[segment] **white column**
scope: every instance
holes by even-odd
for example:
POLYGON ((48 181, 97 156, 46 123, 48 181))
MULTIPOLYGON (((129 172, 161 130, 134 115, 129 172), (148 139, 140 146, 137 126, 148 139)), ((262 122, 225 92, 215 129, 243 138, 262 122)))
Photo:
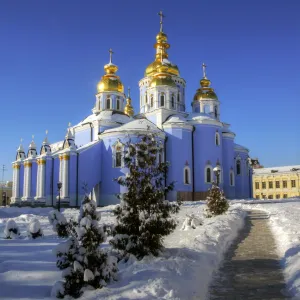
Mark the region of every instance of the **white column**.
POLYGON ((15 196, 13 197, 18 198, 20 197, 19 187, 20 183, 20 165, 16 165, 15 168, 15 178, 14 178, 15 196))
POLYGON ((36 191, 36 195, 35 199, 39 198, 40 196, 40 170, 41 164, 40 166, 40 161, 38 158, 37 163, 38 167, 37 172, 37 182, 36 191))
POLYGON ((43 198, 45 197, 45 165, 46 161, 42 160, 41 162, 41 166, 40 183, 40 197, 43 198))
POLYGON ((23 198, 25 198, 24 200, 28 200, 26 198, 30 198, 31 188, 31 171, 32 163, 30 162, 25 162, 24 165, 24 193, 23 198))
POLYGON ((66 155, 64 157, 64 174, 63 179, 64 177, 63 183, 63 187, 62 185, 64 198, 67 198, 69 196, 68 193, 68 182, 69 172, 68 171, 69 167, 68 169, 69 161, 69 157, 70 156, 66 155))

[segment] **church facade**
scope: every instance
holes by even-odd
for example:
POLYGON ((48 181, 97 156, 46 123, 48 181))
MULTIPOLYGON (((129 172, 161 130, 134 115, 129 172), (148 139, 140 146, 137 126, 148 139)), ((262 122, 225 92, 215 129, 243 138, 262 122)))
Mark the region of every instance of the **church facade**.
POLYGON ((180 76, 179 68, 169 60, 167 51, 170 46, 167 36, 163 31, 161 18, 160 30, 156 37, 154 61, 146 68, 144 76, 139 82, 140 94, 140 112, 134 116, 130 95, 124 95, 124 87, 117 73, 118 67, 112 61, 112 51, 110 51, 110 62, 104 66, 105 73, 98 84, 94 108, 92 114, 76 125, 68 128, 64 140, 50 145, 47 136, 38 149, 33 139, 26 152, 21 144, 17 151, 16 160, 12 163, 13 171, 13 183, 11 203, 18 205, 39 205, 52 206, 57 203, 57 182, 63 183, 60 193, 62 203, 66 206, 79 206, 83 195, 82 185, 85 184, 93 199, 101 206, 118 203, 117 194, 126 191, 113 179, 124 175, 128 171, 124 167, 123 158, 126 144, 129 140, 134 141, 142 134, 153 133, 160 142, 161 148, 158 155, 158 161, 168 161, 170 165, 167 176, 167 182, 175 182, 175 189, 165 197, 169 200, 203 200, 215 179, 214 171, 216 167, 220 170, 219 184, 228 199, 251 198, 252 174, 248 149, 235 143, 235 135, 230 129, 230 124, 221 121, 220 102, 206 74, 206 67, 203 63, 203 77, 192 101, 192 112, 186 112, 186 105, 189 101, 185 96, 186 81, 180 76))

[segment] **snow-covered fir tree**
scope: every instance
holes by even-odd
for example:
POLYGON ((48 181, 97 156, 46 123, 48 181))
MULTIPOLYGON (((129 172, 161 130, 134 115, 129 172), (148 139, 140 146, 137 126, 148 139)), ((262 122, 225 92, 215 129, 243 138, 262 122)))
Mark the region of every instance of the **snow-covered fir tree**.
POLYGON ((50 211, 48 217, 49 221, 53 228, 53 231, 57 233, 59 237, 68 237, 69 235, 69 224, 66 219, 64 215, 58 211, 56 210, 52 210, 54 211, 50 211))
POLYGON ((28 237, 31 238, 35 239, 43 236, 43 232, 39 221, 38 219, 32 219, 28 225, 27 232, 28 237))
POLYGON ((225 197, 224 192, 214 183, 213 182, 211 189, 209 189, 207 198, 206 198, 208 209, 208 217, 223 214, 228 210, 229 206, 228 202, 225 197))
POLYGON ((20 231, 16 223, 13 219, 9 219, 6 224, 5 226, 4 233, 6 239, 16 239, 20 237, 20 231))
POLYGON ((59 245, 56 250, 56 254, 58 258, 57 265, 63 272, 64 281, 56 283, 52 291, 52 295, 63 299, 66 294, 78 299, 83 292, 83 288, 90 285, 94 288, 101 288, 107 284, 111 279, 116 279, 117 265, 117 261, 115 257, 111 256, 104 250, 99 247, 106 240, 106 236, 101 225, 99 227, 100 213, 96 211, 96 203, 86 195, 82 203, 79 217, 78 224, 72 232, 73 236, 65 242, 59 245))
POLYGON ((177 224, 174 218, 172 218, 172 213, 177 213, 179 210, 179 203, 170 203, 165 199, 165 194, 173 189, 173 182, 169 185, 165 186, 165 181, 168 167, 168 163, 159 161, 158 156, 161 147, 155 136, 151 134, 141 136, 139 141, 134 144, 129 141, 126 146, 124 164, 128 169, 126 176, 116 179, 119 184, 127 188, 127 192, 119 195, 121 202, 114 211, 117 221, 116 225, 113 232, 113 238, 110 242, 114 248, 118 250, 124 257, 131 253, 139 259, 150 254, 157 256, 163 248, 163 238, 171 233, 175 228, 177 224))

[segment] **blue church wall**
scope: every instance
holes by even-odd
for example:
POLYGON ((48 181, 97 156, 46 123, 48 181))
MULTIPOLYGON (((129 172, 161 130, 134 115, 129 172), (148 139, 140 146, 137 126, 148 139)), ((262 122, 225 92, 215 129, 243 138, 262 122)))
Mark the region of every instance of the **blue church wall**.
MULTIPOLYGON (((216 166, 218 160, 222 169, 222 173, 227 172, 227 170, 224 170, 222 163, 222 142, 218 147, 215 143, 215 134, 218 129, 220 134, 220 129, 218 126, 204 125, 196 125, 194 133, 194 163, 195 169, 194 173, 195 179, 195 192, 205 192, 211 187, 211 183, 205 183, 205 168, 209 160, 212 169, 216 166)), ((223 188, 223 177, 220 183, 220 187, 223 188)))
POLYGON ((77 204, 77 153, 74 155, 70 154, 69 167, 69 192, 70 202, 70 206, 76 206, 77 204))
POLYGON ((247 168, 246 163, 248 157, 247 153, 235 151, 235 173, 237 173, 236 170, 236 166, 237 158, 240 158, 241 162, 241 173, 240 175, 236 174, 235 189, 236 187, 236 195, 235 195, 237 199, 245 198, 249 198, 250 197, 249 184, 249 177, 247 168))
POLYGON ((78 163, 78 201, 77 205, 80 205, 82 199, 84 195, 84 192, 82 188, 84 183, 87 183, 87 187, 88 191, 86 192, 90 193, 96 184, 97 185, 101 180, 101 163, 102 141, 99 142, 87 149, 83 150, 79 152, 78 163))
POLYGON ((31 174, 31 192, 30 197, 34 198, 36 195, 37 176, 37 165, 36 161, 32 161, 31 174))
POLYGON ((165 161, 168 161, 170 164, 167 176, 167 183, 169 184, 174 181, 175 182, 174 191, 172 191, 167 195, 167 199, 173 201, 177 199, 177 191, 186 192, 192 192, 192 184, 193 180, 192 175, 192 150, 190 146, 191 144, 191 136, 192 132, 190 129, 174 128, 165 128, 165 132, 167 133, 166 150, 166 154, 165 161), (189 184, 184 184, 184 168, 187 166, 190 170, 190 177, 189 184))
POLYGON ((227 137, 223 137, 222 140, 223 146, 222 144, 223 152, 223 167, 224 171, 223 172, 223 176, 224 192, 226 197, 230 199, 234 199, 235 197, 235 186, 230 186, 230 171, 232 167, 233 173, 235 169, 234 160, 234 142, 233 138, 227 137))
POLYGON ((75 144, 79 147, 80 147, 90 142, 91 142, 92 133, 91 132, 91 128, 87 128, 87 129, 80 131, 75 132, 75 144))
POLYGON ((46 159, 45 174, 45 189, 46 205, 48 206, 52 205, 52 193, 54 190, 52 191, 52 183, 53 179, 52 174, 53 160, 51 157, 50 159, 46 159))

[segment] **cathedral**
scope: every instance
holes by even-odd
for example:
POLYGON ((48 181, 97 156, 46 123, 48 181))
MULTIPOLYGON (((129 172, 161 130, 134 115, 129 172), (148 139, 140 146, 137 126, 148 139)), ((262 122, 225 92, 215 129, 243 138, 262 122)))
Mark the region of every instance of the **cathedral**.
POLYGON ((160 148, 157 161, 168 161, 170 165, 167 176, 167 182, 175 182, 175 189, 166 195, 166 199, 173 201, 177 199, 188 200, 204 200, 213 181, 217 181, 228 199, 251 198, 252 172, 248 149, 235 143, 235 133, 230 130, 230 124, 221 121, 220 101, 206 74, 206 67, 203 63, 203 76, 193 99, 186 99, 185 94, 186 81, 180 75, 179 67, 169 60, 168 53, 170 46, 167 35, 163 30, 163 16, 160 12, 160 30, 156 37, 154 61, 147 66, 143 78, 139 81, 140 97, 140 110, 135 114, 132 105, 129 90, 126 97, 121 79, 117 74, 118 66, 113 63, 111 49, 109 63, 104 66, 104 74, 98 84, 92 114, 73 127, 69 123, 64 140, 50 144, 48 140, 47 134, 41 146, 37 147, 33 139, 26 151, 21 143, 17 150, 16 159, 12 164, 13 170, 13 186, 11 204, 20 205, 54 206, 58 198, 58 181, 62 184, 59 192, 62 205, 73 207, 79 206, 84 192, 81 186, 85 185, 98 207, 118 203, 117 194, 126 190, 112 179, 125 175, 127 171, 123 159, 126 142, 137 140, 140 135, 154 133, 159 142, 160 148), (192 112, 186 112, 186 101, 189 105, 191 100, 192 112))

